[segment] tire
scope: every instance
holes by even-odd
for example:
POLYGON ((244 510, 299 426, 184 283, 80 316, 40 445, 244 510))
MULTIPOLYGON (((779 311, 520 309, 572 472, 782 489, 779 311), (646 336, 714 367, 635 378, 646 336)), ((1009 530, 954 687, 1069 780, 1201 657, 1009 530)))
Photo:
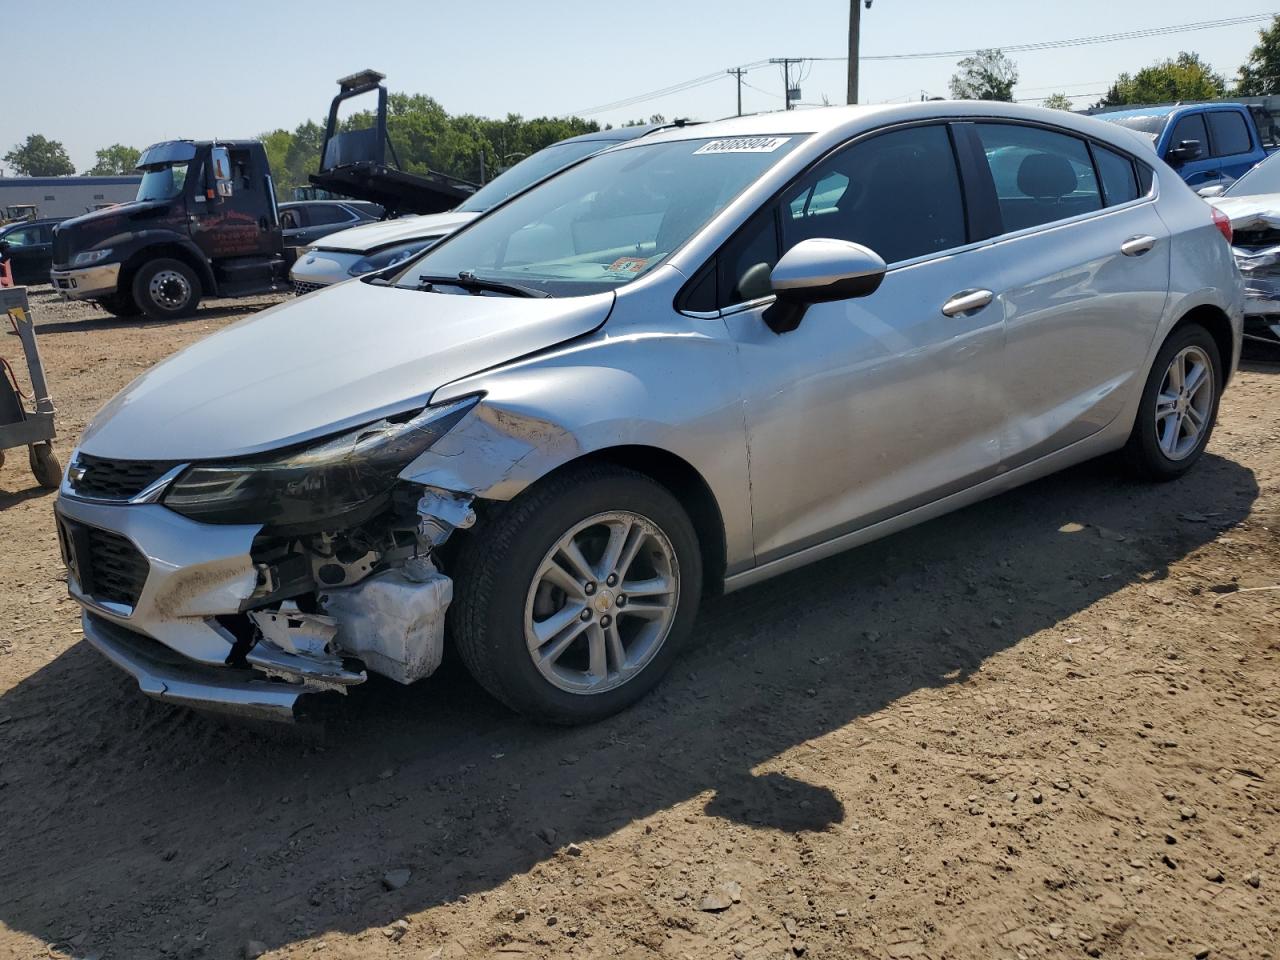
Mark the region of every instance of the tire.
POLYGON ((108 313, 116 317, 127 318, 138 316, 142 311, 134 298, 131 290, 125 290, 113 295, 101 297, 96 301, 100 307, 108 313))
POLYGON ((500 702, 535 720, 566 725, 596 721, 624 709, 646 694, 669 668, 692 629, 701 592, 702 564, 696 533, 684 509, 667 489, 643 474, 602 464, 568 471, 533 486, 510 503, 498 505, 469 535, 456 557, 455 598, 448 615, 449 635, 471 675, 500 702), (562 576, 544 577, 550 563, 565 571, 572 566, 557 549, 564 537, 575 535, 580 557, 598 567, 610 529, 627 529, 631 530, 618 552, 634 554, 620 582, 596 580, 596 589, 583 585, 575 597, 559 586, 562 576), (540 649, 542 668, 535 664, 535 624, 550 637, 540 649), (630 598, 620 588, 630 583, 655 595, 630 598), (564 631, 552 632, 557 621, 564 623, 564 631))
POLYGON ((155 320, 181 319, 192 315, 198 307, 202 292, 200 283, 194 271, 186 264, 178 260, 163 258, 145 263, 135 275, 132 285, 133 299, 148 318, 155 320))
POLYGON ((60 486, 62 475, 62 468, 52 449, 51 445, 47 442, 41 442, 29 446, 29 464, 31 471, 39 486, 45 489, 56 489, 60 486))
POLYGON ((1201 457, 1214 428, 1224 378, 1220 355, 1215 341, 1208 331, 1198 324, 1189 324, 1174 330, 1158 353, 1144 387, 1136 420, 1124 453, 1131 470, 1144 479, 1160 482, 1176 479, 1192 468, 1201 457), (1173 389, 1176 382, 1173 372, 1175 357, 1181 360, 1184 377, 1190 374, 1193 380, 1196 366, 1207 367, 1206 373, 1190 391, 1173 389), (1161 394, 1177 399, 1160 401, 1161 394))

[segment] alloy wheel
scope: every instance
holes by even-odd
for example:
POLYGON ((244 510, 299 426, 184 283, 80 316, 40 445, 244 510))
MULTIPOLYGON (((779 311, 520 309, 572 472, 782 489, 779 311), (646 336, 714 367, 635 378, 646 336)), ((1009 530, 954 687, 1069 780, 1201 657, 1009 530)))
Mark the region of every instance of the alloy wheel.
POLYGON ((667 536, 650 519, 627 511, 613 511, 586 518, 565 533, 543 557, 527 593, 524 618, 526 646, 535 666, 546 680, 563 691, 580 694, 596 694, 617 688, 642 671, 658 652, 671 630, 679 600, 680 572, 675 552, 667 536))
POLYGON ((1171 460, 1182 460, 1196 450, 1208 426, 1214 400, 1214 378, 1211 362, 1204 350, 1191 344, 1174 355, 1166 371, 1156 398, 1155 429, 1160 451, 1171 460))

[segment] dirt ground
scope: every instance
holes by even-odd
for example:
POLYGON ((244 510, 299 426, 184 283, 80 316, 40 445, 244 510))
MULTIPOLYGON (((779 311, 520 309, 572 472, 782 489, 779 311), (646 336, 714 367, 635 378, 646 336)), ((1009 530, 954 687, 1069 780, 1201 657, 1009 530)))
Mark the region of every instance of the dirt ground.
MULTIPOLYGON (((1280 363, 1251 359, 1228 391, 1208 457, 1180 483, 1137 486, 1104 462, 1087 465, 908 532, 707 605, 689 652, 648 700, 610 721, 575 731, 533 727, 493 703, 453 664, 412 689, 376 681, 357 689, 323 738, 224 726, 148 700, 80 639, 76 606, 67 599, 51 521, 52 495, 33 488, 23 456, 10 455, 0 477, 0 957, 211 958, 639 958, 1280 958, 1280 363)), ((33 303, 66 454, 94 411, 148 365, 271 301, 213 304, 192 320, 166 325, 120 322, 37 291, 33 303)), ((16 359, 17 339, 0 337, 0 353, 16 359)))

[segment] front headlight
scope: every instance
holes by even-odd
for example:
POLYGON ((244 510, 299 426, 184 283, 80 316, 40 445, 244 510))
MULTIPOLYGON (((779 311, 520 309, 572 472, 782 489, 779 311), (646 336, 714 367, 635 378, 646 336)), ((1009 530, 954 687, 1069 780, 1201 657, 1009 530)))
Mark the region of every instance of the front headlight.
POLYGON ((72 261, 72 267, 78 267, 87 266, 102 261, 113 252, 109 249, 104 249, 85 251, 76 254, 72 261))
POLYGON ((303 533, 329 529, 349 514, 364 513, 376 508, 393 487, 399 472, 450 430, 479 402, 479 395, 429 407, 405 422, 383 420, 294 451, 225 464, 194 464, 177 479, 164 498, 164 505, 192 519, 209 523, 262 524, 276 532, 303 533))
POLYGON ((431 237, 398 245, 381 250, 357 261, 348 270, 349 275, 355 277, 396 266, 406 261, 435 243, 440 237, 431 237))

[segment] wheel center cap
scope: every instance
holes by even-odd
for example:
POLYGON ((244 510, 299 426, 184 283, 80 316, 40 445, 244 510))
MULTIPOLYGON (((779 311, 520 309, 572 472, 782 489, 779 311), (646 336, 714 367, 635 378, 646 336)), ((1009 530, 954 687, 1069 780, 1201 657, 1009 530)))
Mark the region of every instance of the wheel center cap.
POLYGON ((596 610, 601 613, 606 613, 614 606, 614 596, 612 592, 606 589, 602 589, 593 600, 593 604, 596 610))

